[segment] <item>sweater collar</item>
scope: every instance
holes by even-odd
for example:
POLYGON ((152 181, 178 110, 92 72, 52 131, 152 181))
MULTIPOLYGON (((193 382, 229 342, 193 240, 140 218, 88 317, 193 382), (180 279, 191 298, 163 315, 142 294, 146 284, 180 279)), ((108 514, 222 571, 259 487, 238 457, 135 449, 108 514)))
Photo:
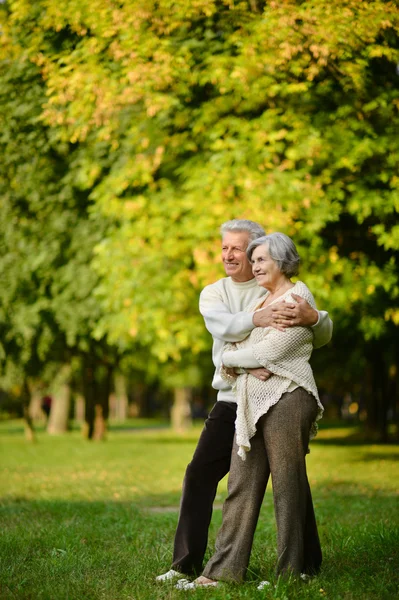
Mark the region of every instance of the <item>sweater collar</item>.
POLYGON ((235 282, 230 276, 229 279, 232 286, 241 289, 246 289, 254 287, 258 287, 258 285, 255 278, 250 279, 249 281, 243 282, 235 282))

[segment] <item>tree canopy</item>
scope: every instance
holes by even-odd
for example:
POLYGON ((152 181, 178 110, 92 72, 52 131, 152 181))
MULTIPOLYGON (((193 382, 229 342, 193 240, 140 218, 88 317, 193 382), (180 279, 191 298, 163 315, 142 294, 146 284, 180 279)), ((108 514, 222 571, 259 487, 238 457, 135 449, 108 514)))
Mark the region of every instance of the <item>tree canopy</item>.
MULTIPOLYGON (((310 285, 320 306, 329 310, 335 320, 335 356, 354 357, 354 366, 345 374, 339 360, 331 379, 335 384, 360 385, 372 359, 376 346, 383 357, 385 382, 396 380, 398 308, 399 104, 399 12, 397 2, 342 0, 336 2, 199 0, 193 4, 180 0, 140 1, 74 0, 65 4, 51 0, 13 0, 2 7, 1 74, 14 93, 2 92, 2 112, 13 123, 27 113, 32 127, 21 131, 21 142, 13 139, 11 125, 2 144, 14 171, 2 179, 11 213, 4 213, 3 222, 9 223, 19 203, 33 196, 53 232, 57 218, 71 232, 65 265, 54 277, 51 316, 70 345, 76 342, 81 320, 90 339, 107 342, 170 374, 200 364, 211 346, 197 308, 199 290, 223 274, 219 265, 218 229, 223 221, 236 217, 256 219, 269 230, 281 230, 294 238, 303 261, 301 277, 310 285), (18 177, 30 182, 16 192, 18 177)), ((45 255, 29 250, 50 265, 51 245, 45 255)), ((36 299, 46 305, 49 296, 45 288, 36 299)))

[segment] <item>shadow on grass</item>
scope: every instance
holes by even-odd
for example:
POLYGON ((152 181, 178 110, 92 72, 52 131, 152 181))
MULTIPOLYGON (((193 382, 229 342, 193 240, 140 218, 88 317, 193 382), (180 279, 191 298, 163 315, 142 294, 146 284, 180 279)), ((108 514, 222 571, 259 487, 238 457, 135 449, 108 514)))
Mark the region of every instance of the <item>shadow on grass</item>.
MULTIPOLYGON (((381 454, 369 452, 370 453, 365 453, 360 457, 358 458, 356 462, 361 462, 384 461, 399 461, 399 447, 397 447, 398 451, 395 453, 387 453, 381 454)), ((383 446, 386 447, 386 445, 383 446)))
MULTIPOLYGON (((389 514, 391 521, 399 526, 399 510, 392 513, 391 509, 397 507, 397 492, 393 489, 380 488, 370 483, 350 481, 338 478, 331 478, 318 483, 312 483, 312 495, 315 502, 319 505, 321 512, 327 514, 338 511, 342 513, 341 522, 346 521, 352 513, 355 520, 359 516, 363 518, 363 513, 359 511, 359 506, 363 506, 362 510, 383 518, 389 514)), ((106 497, 96 500, 76 499, 66 500, 56 499, 52 500, 36 499, 21 494, 0 497, 0 520, 6 523, 7 510, 24 505, 24 510, 35 510, 43 507, 50 512, 58 507, 79 507, 85 510, 91 507, 106 511, 111 507, 131 511, 145 515, 150 514, 178 513, 181 495, 181 491, 165 492, 160 493, 155 491, 151 493, 147 491, 142 493, 133 493, 131 499, 127 500, 123 498, 119 500, 106 497)), ((263 509, 273 511, 272 481, 270 479, 263 503, 263 509)), ((214 503, 215 510, 220 510, 227 495, 227 490, 218 490, 214 503)), ((375 460, 380 460, 380 456, 376 456, 375 460)))
POLYGON ((372 445, 385 447, 390 446, 397 447, 399 453, 399 442, 397 437, 393 433, 386 442, 370 439, 363 428, 359 426, 343 426, 342 423, 340 427, 336 426, 329 427, 328 425, 323 427, 319 426, 319 433, 312 443, 327 445, 352 446, 359 446, 364 445, 368 446, 372 445))

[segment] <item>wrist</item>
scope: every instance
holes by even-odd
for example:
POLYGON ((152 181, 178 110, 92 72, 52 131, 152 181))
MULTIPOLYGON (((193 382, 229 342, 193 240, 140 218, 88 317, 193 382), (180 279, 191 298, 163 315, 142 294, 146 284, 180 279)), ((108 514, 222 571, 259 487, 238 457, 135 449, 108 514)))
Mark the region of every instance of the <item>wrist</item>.
POLYGON ((317 325, 319 321, 319 313, 317 310, 313 309, 313 312, 311 318, 310 326, 313 327, 317 325))
POLYGON ((262 309, 254 312, 252 316, 252 320, 254 327, 267 327, 271 325, 272 323, 271 314, 270 310, 262 309))

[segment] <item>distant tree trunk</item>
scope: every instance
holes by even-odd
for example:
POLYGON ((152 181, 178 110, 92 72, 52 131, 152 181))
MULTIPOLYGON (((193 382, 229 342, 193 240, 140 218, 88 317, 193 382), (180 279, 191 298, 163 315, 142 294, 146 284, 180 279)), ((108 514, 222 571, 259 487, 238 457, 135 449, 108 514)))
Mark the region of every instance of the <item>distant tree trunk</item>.
POLYGON ((147 392, 148 386, 143 383, 135 383, 133 389, 133 400, 132 405, 130 411, 131 416, 135 416, 140 417, 147 416, 148 411, 147 406, 148 393, 147 392))
POLYGON ((391 366, 391 385, 390 385, 392 397, 392 402, 391 404, 392 410, 391 414, 392 422, 396 424, 396 430, 394 436, 397 443, 399 440, 399 343, 396 342, 393 357, 393 363, 391 366))
POLYGON ((95 414, 93 438, 97 440, 105 440, 107 429, 107 423, 109 415, 109 401, 112 385, 113 370, 111 366, 107 365, 105 369, 101 369, 101 382, 98 387, 96 400, 95 401, 95 414))
POLYGON ((106 436, 107 424, 109 413, 109 398, 112 386, 112 378, 113 368, 109 365, 96 364, 91 357, 87 357, 84 372, 84 379, 83 383, 85 402, 85 423, 83 429, 83 435, 88 439, 104 440, 106 436))
POLYGON ((182 432, 186 431, 192 425, 190 403, 192 392, 191 388, 187 387, 174 388, 174 403, 171 410, 171 423, 173 431, 182 432))
POLYGON ((83 436, 87 439, 92 439, 94 431, 95 409, 95 401, 97 390, 94 362, 90 356, 85 359, 85 362, 83 376, 83 390, 85 401, 85 415, 84 413, 85 422, 83 426, 83 436))
POLYGON ((126 379, 125 376, 120 373, 116 373, 114 377, 114 384, 115 390, 114 399, 115 397, 114 417, 119 420, 122 421, 126 420, 127 416, 128 406, 128 400, 126 379))
POLYGON ((257 0, 249 0, 249 4, 251 11, 257 13, 261 12, 260 6, 258 6, 262 3, 257 0))
POLYGON ((25 437, 27 441, 32 442, 36 442, 36 437, 33 422, 30 413, 29 409, 30 399, 30 392, 28 384, 26 380, 25 380, 22 387, 22 399, 23 409, 24 427, 25 437))
POLYGON ((81 393, 77 393, 75 396, 74 413, 74 418, 78 423, 82 423, 84 421, 85 415, 85 401, 84 397, 81 393))
POLYGON ((155 394, 157 390, 157 384, 151 384, 149 385, 145 383, 135 382, 133 389, 133 402, 128 413, 132 416, 145 417, 151 416, 151 406, 153 403, 153 399, 155 394))
POLYGON ((137 393, 135 390, 132 396, 132 400, 128 405, 128 416, 131 417, 135 418, 140 416, 140 404, 138 401, 137 397, 137 393))
POLYGON ((70 365, 65 365, 61 369, 59 374, 53 384, 52 389, 52 401, 50 414, 48 423, 47 430, 50 435, 56 435, 66 433, 68 430, 71 395, 71 391, 69 383, 71 371, 70 365))
POLYGON ((384 354, 384 345, 376 341, 370 345, 368 352, 368 392, 366 396, 366 409, 367 413, 366 426, 366 433, 368 438, 372 441, 384 443, 388 441, 388 412, 390 401, 388 387, 388 379, 389 375, 386 360, 384 354))
POLYGON ((45 415, 42 409, 42 405, 43 387, 42 383, 35 383, 30 381, 29 384, 30 395, 29 408, 29 414, 32 420, 39 420, 43 422, 45 419, 45 415))

